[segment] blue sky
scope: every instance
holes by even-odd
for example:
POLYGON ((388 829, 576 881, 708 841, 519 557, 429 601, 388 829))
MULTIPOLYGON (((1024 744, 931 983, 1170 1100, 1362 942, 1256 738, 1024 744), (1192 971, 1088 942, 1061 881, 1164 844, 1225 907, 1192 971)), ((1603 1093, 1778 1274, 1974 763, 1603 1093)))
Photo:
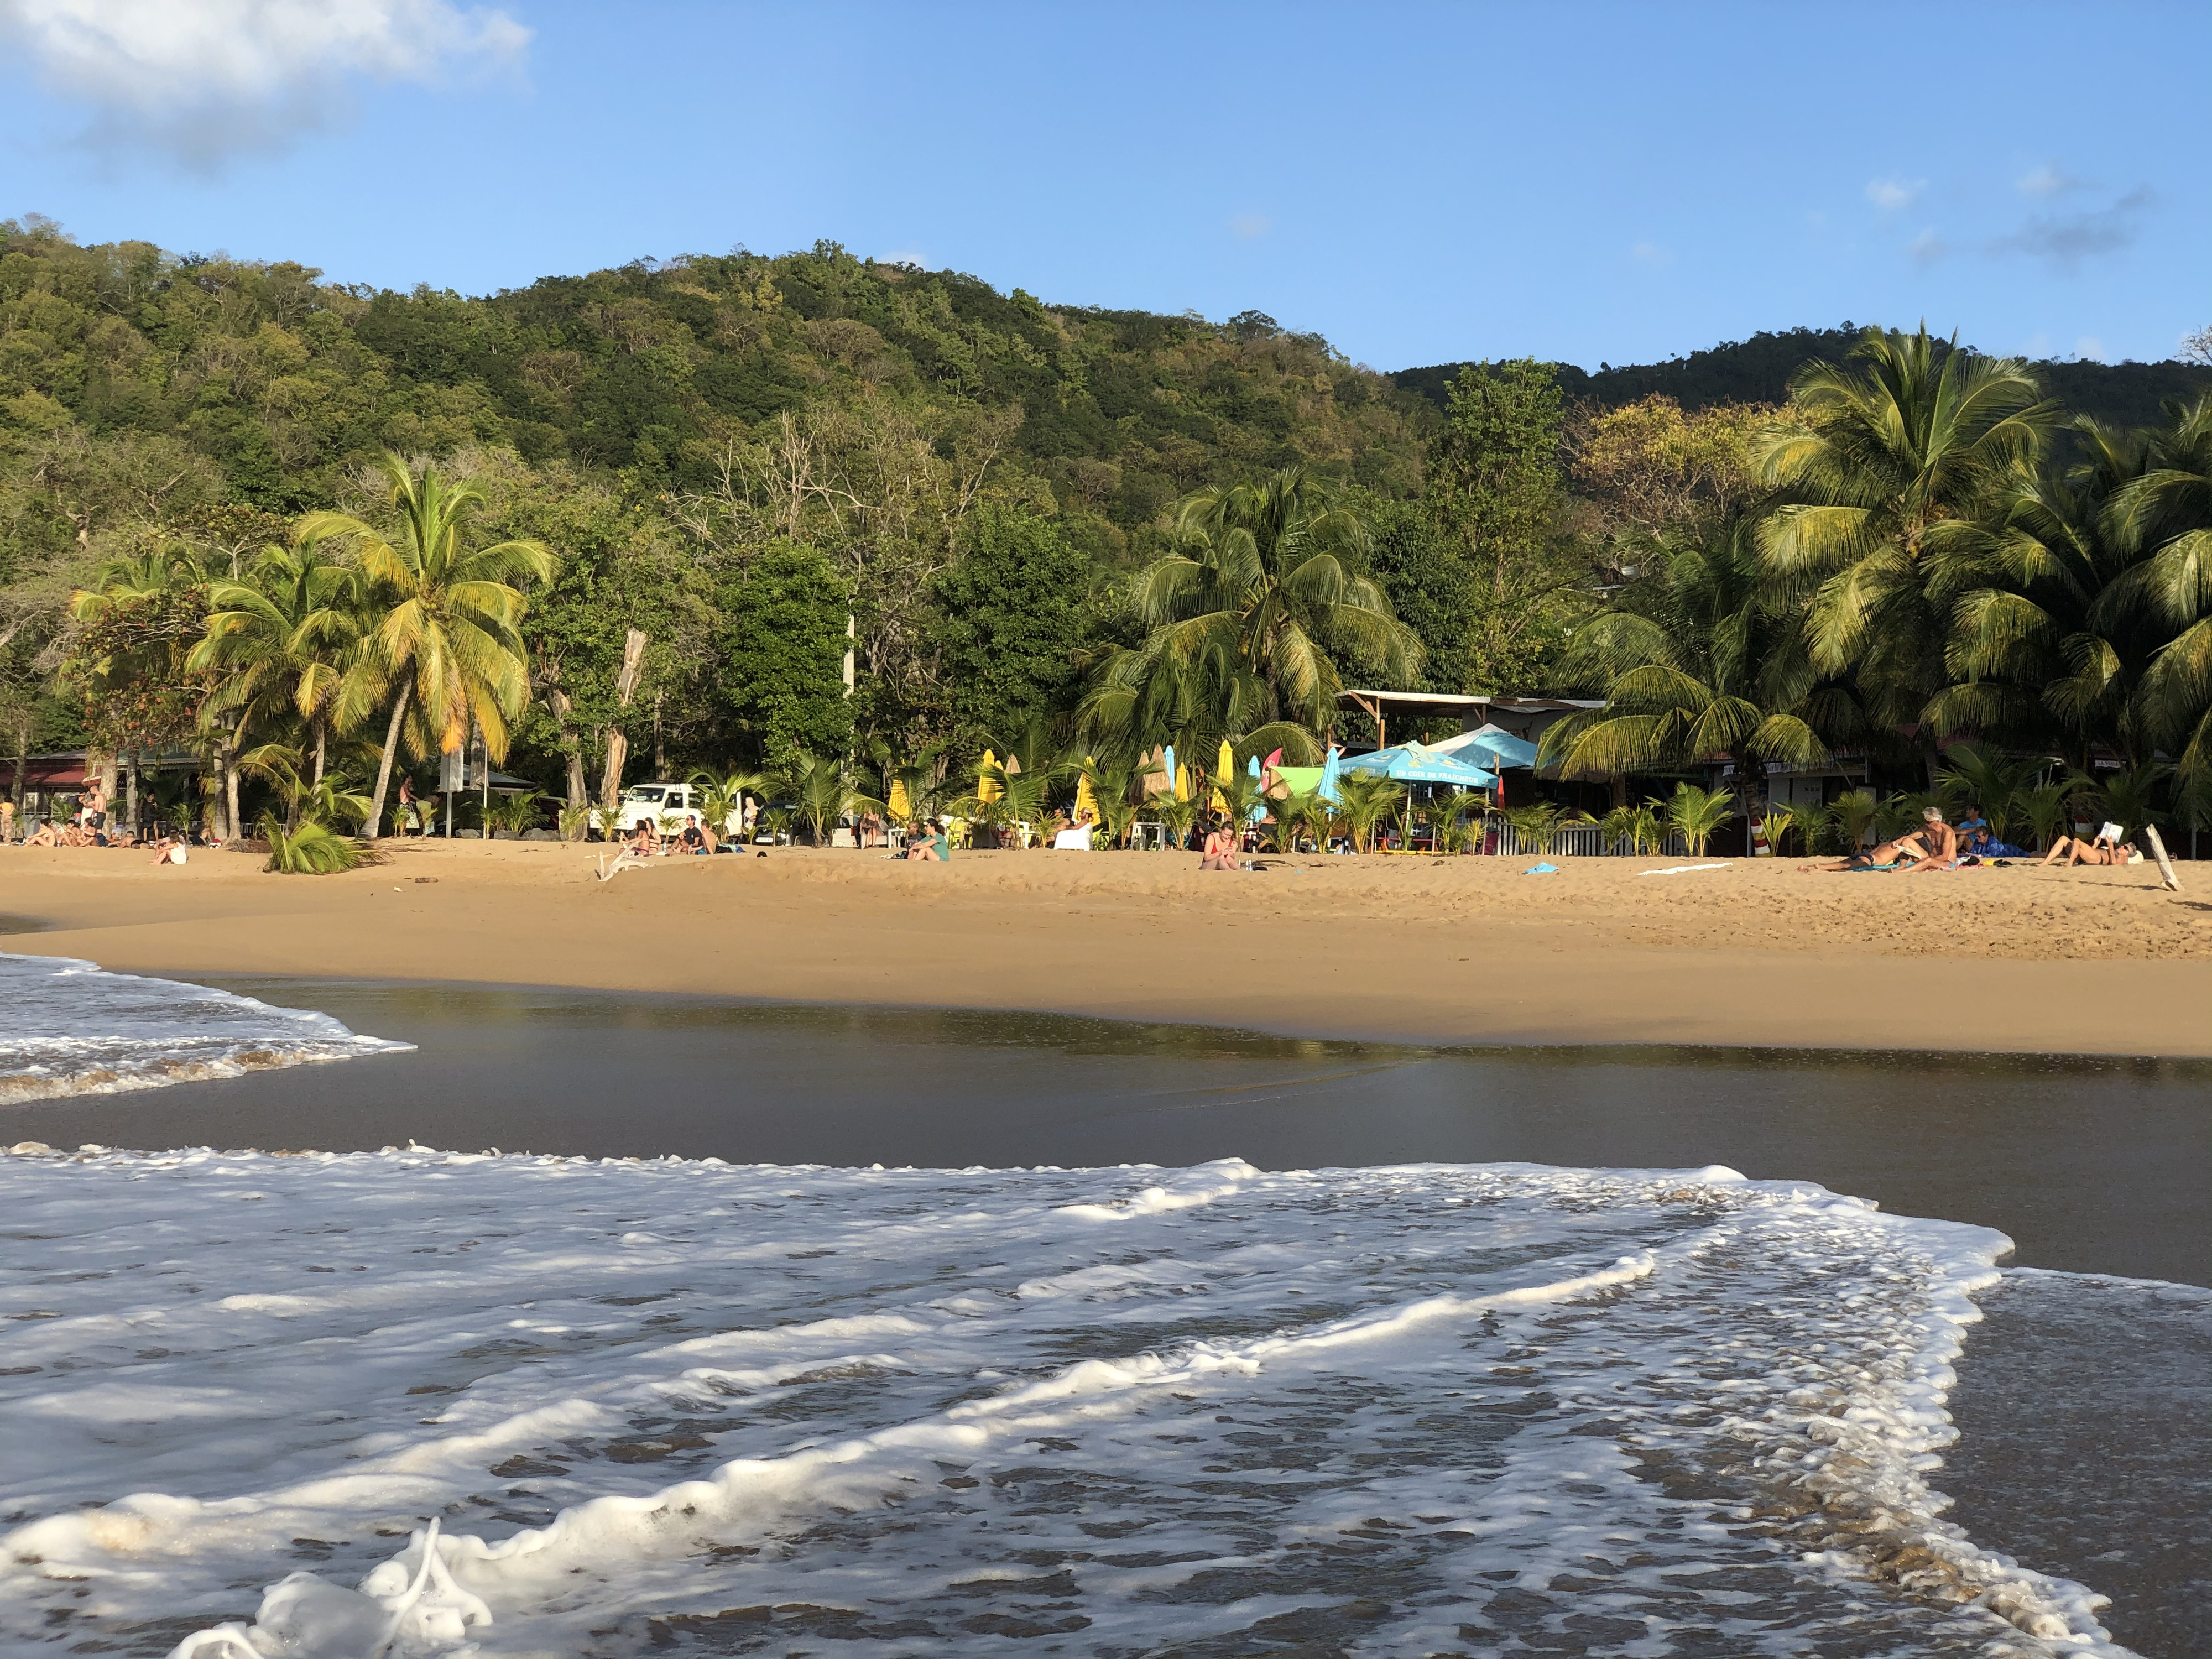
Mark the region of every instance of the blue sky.
POLYGON ((556 3, 545 0, 0 0, 0 216, 43 212, 85 241, 140 236, 174 248, 305 261, 343 281, 482 292, 653 255, 802 246, 831 237, 859 253, 958 268, 1054 301, 1226 315, 1255 307, 1380 368, 1526 354, 1592 366, 1658 359, 1768 327, 1918 319, 1987 349, 2040 355, 2160 358, 2212 317, 2199 81, 2212 52, 2212 8, 2172 5, 1168 5, 556 3))

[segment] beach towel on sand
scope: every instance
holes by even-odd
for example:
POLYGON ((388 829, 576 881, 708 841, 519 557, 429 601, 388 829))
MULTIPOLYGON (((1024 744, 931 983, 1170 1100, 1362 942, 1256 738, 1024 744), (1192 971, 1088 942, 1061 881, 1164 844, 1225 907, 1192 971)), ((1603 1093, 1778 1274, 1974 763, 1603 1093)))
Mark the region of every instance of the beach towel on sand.
POLYGON ((1559 866, 1546 862, 1529 867, 1522 873, 1528 875, 1554 873, 1559 872, 1559 866))

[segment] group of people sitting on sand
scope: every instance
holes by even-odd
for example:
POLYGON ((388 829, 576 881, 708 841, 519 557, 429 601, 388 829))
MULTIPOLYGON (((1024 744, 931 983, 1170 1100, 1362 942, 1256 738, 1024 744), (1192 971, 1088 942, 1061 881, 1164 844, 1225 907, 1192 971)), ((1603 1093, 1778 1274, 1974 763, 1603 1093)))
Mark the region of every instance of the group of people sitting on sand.
POLYGON ((636 858, 676 855, 710 855, 720 849, 720 837, 711 825, 702 823, 696 814, 688 814, 683 828, 664 836, 650 819, 638 818, 630 835, 623 838, 626 856, 636 858))
MULTIPOLYGON (((42 823, 20 842, 26 848, 109 848, 153 851, 155 864, 185 864, 187 839, 167 832, 155 837, 143 837, 132 827, 111 823, 107 799, 100 783, 93 781, 68 819, 42 823)), ((12 800, 0 799, 0 846, 15 842, 17 808, 12 800)))
MULTIPOLYGON (((2028 857, 2023 851, 1991 838, 1985 823, 1972 815, 1957 829, 1947 823, 1940 808, 1924 807, 1921 830, 1879 843, 1844 859, 1799 866, 1806 872, 1948 871, 1986 857, 2028 857)), ((2124 865, 2141 861, 2142 855, 2124 837, 2121 825, 2107 822, 2094 838, 2059 836, 2040 860, 2043 865, 2124 865)))

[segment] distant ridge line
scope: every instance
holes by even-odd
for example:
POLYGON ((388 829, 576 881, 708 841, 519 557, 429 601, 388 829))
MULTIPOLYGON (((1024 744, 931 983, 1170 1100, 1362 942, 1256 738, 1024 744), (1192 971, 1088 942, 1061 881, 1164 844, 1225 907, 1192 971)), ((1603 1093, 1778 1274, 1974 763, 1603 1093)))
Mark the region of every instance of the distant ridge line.
MULTIPOLYGON (((1689 410, 1733 402, 1782 402, 1790 378, 1803 363, 1814 358, 1843 359, 1864 327, 1848 321, 1837 327, 1760 332, 1656 364, 1604 366, 1593 374, 1571 363, 1554 366, 1566 398, 1612 408, 1656 393, 1672 396, 1689 410)), ((2157 422, 2164 401, 2192 398, 2212 388, 2212 368, 2175 361, 2108 364, 2094 362, 2043 360, 2033 365, 2067 409, 2125 428, 2157 422)), ((1449 385, 1465 364, 1455 362, 1402 369, 1389 375, 1394 384, 1443 406, 1449 385)))

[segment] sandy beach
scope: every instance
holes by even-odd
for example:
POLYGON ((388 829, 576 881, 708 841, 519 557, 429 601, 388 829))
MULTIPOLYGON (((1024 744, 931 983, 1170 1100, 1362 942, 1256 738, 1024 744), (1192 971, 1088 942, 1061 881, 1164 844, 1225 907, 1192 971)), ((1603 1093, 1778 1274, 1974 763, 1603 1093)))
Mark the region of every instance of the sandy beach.
POLYGON ((1279 1033, 1436 1042, 1693 1043, 2191 1056, 2212 1055, 2212 875, 2178 896, 2161 890, 2155 869, 1978 869, 1924 875, 1808 875, 1795 861, 1756 860, 1665 876, 1663 860, 1567 860, 1558 875, 1523 875, 1528 859, 1266 858, 1261 872, 1201 876, 1194 854, 965 852, 947 866, 913 866, 870 852, 776 848, 770 855, 664 860, 599 883, 593 848, 543 843, 385 842, 386 862, 342 876, 269 875, 253 854, 200 853, 182 870, 116 850, 9 848, 0 854, 0 912, 39 924, 7 941, 17 951, 85 957, 118 971, 246 973, 573 987, 835 1003, 1030 1010, 1236 1025, 1279 1033))

